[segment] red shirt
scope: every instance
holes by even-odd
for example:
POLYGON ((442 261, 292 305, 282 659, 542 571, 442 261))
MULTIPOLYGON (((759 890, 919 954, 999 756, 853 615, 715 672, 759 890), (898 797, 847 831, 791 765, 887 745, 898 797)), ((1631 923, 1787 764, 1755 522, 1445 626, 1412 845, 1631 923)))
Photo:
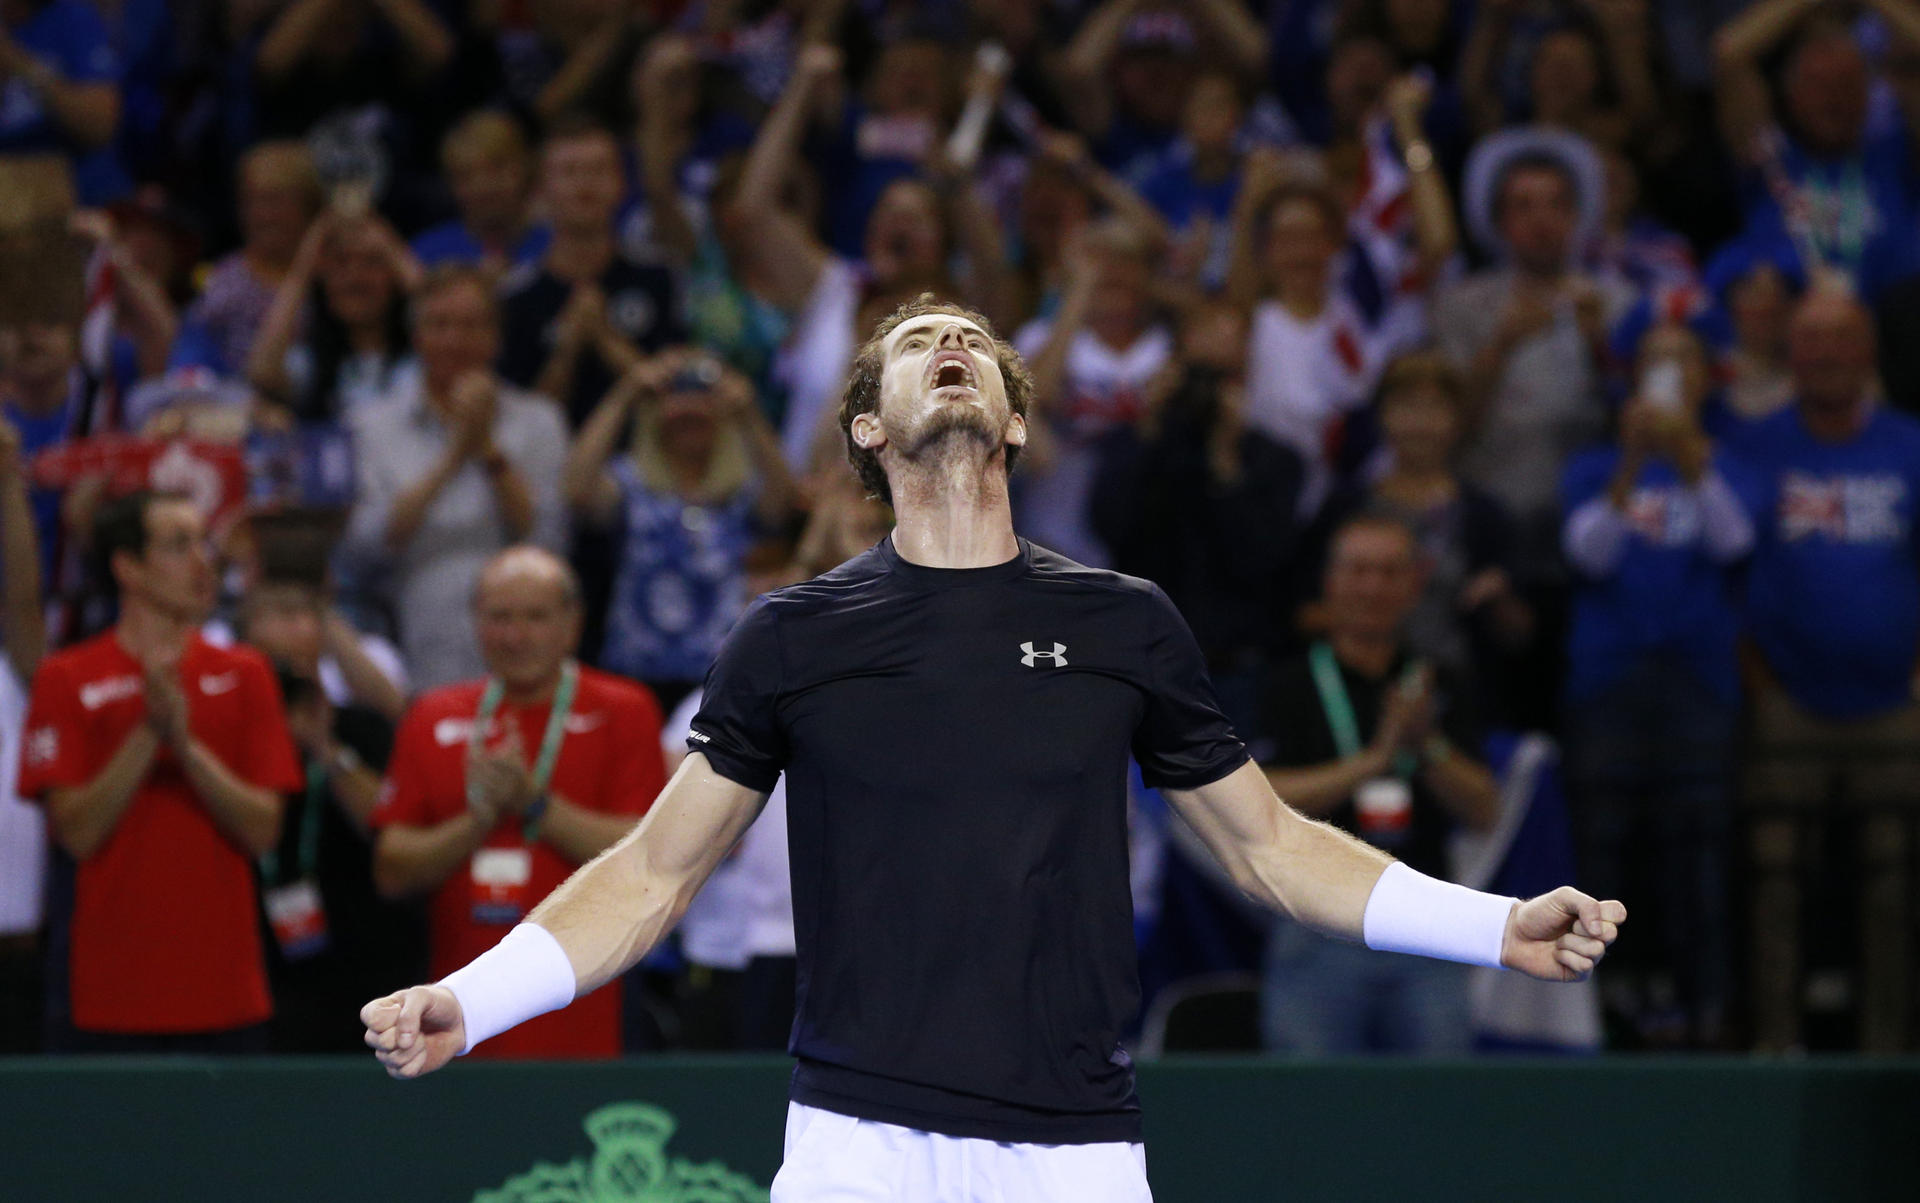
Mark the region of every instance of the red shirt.
MULTIPOLYGON (((77 866, 69 961, 72 1024, 80 1030, 123 1033, 216 1032, 263 1022, 272 1012, 263 960, 253 867, 249 855, 220 831, 172 752, 162 747, 118 823, 98 850, 77 866)), ((22 759, 19 796, 42 801, 50 788, 83 786, 98 775, 147 713, 140 663, 109 632, 47 658, 35 674, 22 759)), ((277 683, 265 659, 248 647, 218 648, 193 635, 184 649, 179 676, 188 705, 190 733, 243 781, 281 794, 301 788, 302 777, 286 724, 277 683)))
MULTIPOLYGON (((648 809, 664 784, 660 711, 651 694, 632 681, 583 666, 549 789, 575 805, 604 814, 640 816, 648 809)), ((395 824, 431 828, 465 812, 465 753, 485 683, 476 681, 443 687, 421 696, 407 714, 397 736, 380 805, 370 820, 376 828, 395 824)), ((495 827, 481 850, 436 890, 430 909, 431 976, 438 981, 489 949, 511 929, 514 917, 477 918, 474 861, 495 849, 511 857, 523 849, 530 855, 529 875, 518 900, 529 910, 558 886, 578 867, 544 840, 527 843, 517 819, 509 816, 495 827)), ((480 1045, 473 1055, 506 1058, 612 1057, 621 1053, 621 997, 618 980, 562 1011, 536 1018, 480 1045)), ((517 726, 520 745, 530 764, 537 755, 551 712, 550 704, 522 708, 503 701, 486 734, 487 746, 496 747, 517 726)))

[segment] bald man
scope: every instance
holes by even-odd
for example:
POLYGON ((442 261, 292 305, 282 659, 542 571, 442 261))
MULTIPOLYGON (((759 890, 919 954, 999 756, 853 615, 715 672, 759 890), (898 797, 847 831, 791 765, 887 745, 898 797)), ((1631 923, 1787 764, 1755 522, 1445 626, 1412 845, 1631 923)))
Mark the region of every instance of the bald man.
POLYGON ((1875 338, 1867 310, 1844 292, 1817 289, 1795 309, 1788 337, 1796 404, 1730 439, 1730 448, 1752 471, 1750 501, 1756 533, 1748 596, 1749 635, 1760 659, 1753 684, 1754 743, 1746 795, 1766 807, 1753 825, 1753 991, 1756 1040, 1765 1049, 1787 1049, 1800 1044, 1798 858, 1805 826, 1839 796, 1875 807, 1859 827, 1864 987, 1861 1004, 1862 1046, 1873 1052, 1911 1048, 1911 959, 1905 867, 1920 771, 1920 705, 1914 700, 1920 648, 1920 423, 1875 402, 1875 338))
MULTIPOLYGON (((576 868, 621 839, 647 810, 664 783, 659 707, 644 687, 574 661, 581 625, 581 592, 569 566, 546 550, 521 545, 500 553, 484 567, 473 594, 472 614, 488 677, 431 690, 416 702, 403 721, 373 825, 379 829, 374 869, 376 887, 389 898, 431 894, 431 973, 437 980, 490 948, 576 868)), ((487 1046, 484 1055, 508 1058, 601 1057, 620 1053, 621 994, 616 983, 566 1012, 526 1024, 487 1046)))

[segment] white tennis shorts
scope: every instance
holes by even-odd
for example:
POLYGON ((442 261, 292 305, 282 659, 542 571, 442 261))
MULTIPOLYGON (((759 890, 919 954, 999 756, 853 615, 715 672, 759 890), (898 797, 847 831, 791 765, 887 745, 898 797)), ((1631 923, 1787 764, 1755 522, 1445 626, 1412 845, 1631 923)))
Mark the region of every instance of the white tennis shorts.
POLYGON ((785 1137, 784 1162, 771 1187, 771 1203, 1151 1203, 1143 1144, 1119 1142, 1071 1145, 1038 1145, 946 1136, 843 1115, 790 1102, 785 1137))

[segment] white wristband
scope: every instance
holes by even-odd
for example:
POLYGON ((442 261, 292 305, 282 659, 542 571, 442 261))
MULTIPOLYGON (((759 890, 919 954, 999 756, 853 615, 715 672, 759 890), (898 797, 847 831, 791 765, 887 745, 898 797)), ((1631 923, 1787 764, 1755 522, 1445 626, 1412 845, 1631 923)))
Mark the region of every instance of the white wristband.
POLYGON ((479 1043, 539 1015, 564 1008, 575 999, 576 976, 565 951, 551 933, 536 924, 522 922, 513 928, 497 945, 439 983, 453 993, 460 1004, 466 1037, 463 1056, 479 1043))
POLYGON ((1381 875, 1368 899, 1363 916, 1363 939, 1369 949, 1406 953, 1496 968, 1501 967, 1501 954, 1508 918, 1517 899, 1484 893, 1427 876, 1395 861, 1381 875))

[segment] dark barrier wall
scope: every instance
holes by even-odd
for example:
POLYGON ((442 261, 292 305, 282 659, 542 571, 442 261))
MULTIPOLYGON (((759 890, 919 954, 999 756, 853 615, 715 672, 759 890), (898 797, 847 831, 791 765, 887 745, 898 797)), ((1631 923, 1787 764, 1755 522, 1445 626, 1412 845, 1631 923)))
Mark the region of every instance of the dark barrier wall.
MULTIPOLYGON (((392 1083, 369 1062, 0 1060, 0 1199, 11 1201, 275 1200, 521 1203, 727 1203, 764 1198, 780 1153, 786 1063, 764 1059, 664 1058, 588 1066, 462 1065, 422 1082, 392 1083)), ((1819 1201, 1920 1199, 1920 1061, 1759 1063, 1725 1060, 1460 1063, 1448 1065, 1259 1062, 1185 1059, 1142 1068, 1150 1171, 1158 1203, 1214 1203, 1227 1200, 1330 1201, 1819 1201)))

